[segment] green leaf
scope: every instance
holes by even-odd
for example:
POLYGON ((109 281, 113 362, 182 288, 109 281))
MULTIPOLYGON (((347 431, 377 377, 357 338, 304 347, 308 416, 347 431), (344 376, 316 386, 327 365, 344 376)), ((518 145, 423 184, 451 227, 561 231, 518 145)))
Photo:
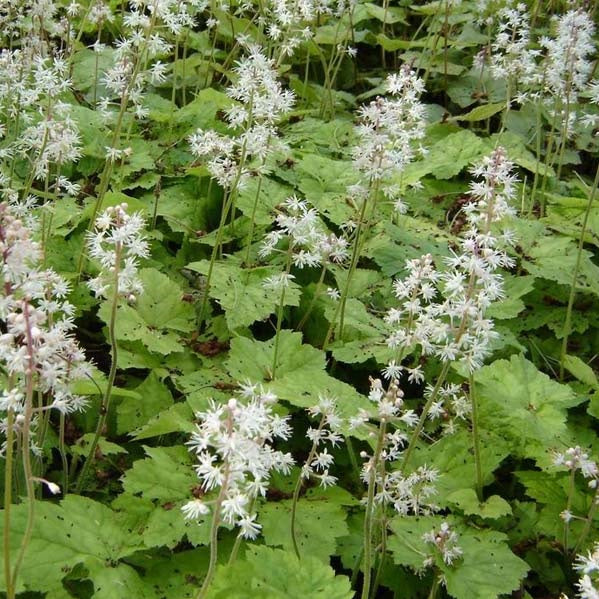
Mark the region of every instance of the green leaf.
POLYGON ((452 237, 443 230, 434 224, 419 218, 408 216, 402 216, 400 227, 389 223, 384 223, 373 231, 373 235, 365 246, 364 254, 372 258, 386 276, 393 276, 404 272, 406 260, 410 259, 419 258, 424 254, 430 253, 436 257, 441 257, 449 254, 448 245, 452 237))
POLYGON ((480 503, 475 491, 471 488, 467 489, 463 489, 454 492, 447 497, 448 501, 456 506, 460 509, 467 515, 477 515, 484 519, 496 519, 511 514, 512 510, 508 502, 498 495, 494 495, 490 497, 484 502, 480 503))
MULTIPOLYGON (((314 556, 327 564, 331 555, 335 554, 337 546, 336 539, 347 535, 349 531, 345 521, 346 517, 345 511, 339 504, 318 498, 301 498, 297 504, 296 517, 296 539, 301 556, 314 556)), ((268 502, 259 509, 259 521, 262 526, 262 533, 266 545, 282 547, 290 552, 294 551, 290 530, 292 500, 287 500, 276 502, 268 502)))
MULTIPOLYGON (((143 579, 146 584, 153 589, 156 599, 190 599, 197 594, 202 578, 208 567, 208 552, 204 549, 196 549, 190 551, 176 552, 164 557, 151 554, 146 561, 139 564, 145 571, 143 579)), ((152 598, 155 596, 150 594, 147 598, 152 598)))
POLYGON ((577 356, 567 355, 564 358, 564 367, 574 376, 580 381, 593 388, 599 391, 599 381, 593 369, 586 363, 577 356))
POLYGON ((347 186, 358 182, 357 173, 350 162, 332 159, 325 156, 314 154, 305 154, 294 168, 299 177, 299 188, 306 198, 320 213, 328 218, 335 224, 340 225, 351 219, 354 214, 354 208, 344 200, 347 196, 347 186))
POLYGON ((140 296, 136 305, 137 312, 151 329, 169 329, 184 332, 194 331, 194 311, 192 306, 185 302, 181 301, 182 291, 168 276, 152 268, 140 270, 139 275, 144 291, 140 296))
POLYGON ((145 523, 144 530, 142 535, 144 543, 146 547, 156 547, 165 546, 172 549, 184 538, 188 528, 199 526, 196 521, 186 521, 181 510, 181 504, 177 503, 167 502, 158 506, 151 511, 145 523))
MULTIPOLYGON (((31 539, 26 552, 21 571, 19 589, 42 590, 50 589, 79 563, 96 573, 141 548, 141 538, 130 529, 128 518, 95 501, 81 496, 68 495, 59 505, 44 501, 36 501, 34 527, 31 539)), ((10 539, 14 562, 26 524, 28 506, 24 503, 11 507, 11 530, 10 539)), ((4 584, 3 562, 0 566, 0 586, 4 584)), ((2 517, 0 529, 5 521, 2 517)))
MULTIPOLYGON (((188 303, 181 301, 182 292, 175 282, 154 268, 141 269, 139 275, 145 290, 140 296, 135 308, 120 302, 117 309, 117 323, 116 332, 118 340, 132 341, 139 340, 151 351, 164 355, 181 351, 180 332, 192 332, 195 328, 195 315, 193 307, 188 303)), ((103 322, 110 322, 110 301, 104 301, 98 313, 103 322)))
POLYGON ((93 568, 90 572, 94 587, 93 599, 114 599, 114 597, 127 597, 127 599, 147 599, 153 589, 145 584, 136 570, 126 564, 121 564, 111 567, 93 568))
MULTIPOLYGON (((263 286, 267 277, 279 275, 280 270, 273 267, 261 267, 244 269, 237 265, 230 262, 215 262, 213 269, 209 293, 212 298, 216 299, 225 311, 225 317, 230 331, 243 327, 248 326, 258 320, 263 320, 275 312, 280 301, 280 292, 276 292, 263 286)), ((284 292, 284 305, 299 306, 300 288, 293 280, 284 292)), ((209 260, 187 264, 187 268, 206 275, 209 269, 209 260)))
MULTIPOLYGON (((93 380, 85 379, 81 379, 73 382, 71 386, 72 392, 79 395, 92 396, 102 395, 106 392, 107 383, 105 374, 94 368, 91 374, 93 380)), ((141 400, 140 396, 136 391, 117 387, 113 387, 111 391, 111 396, 115 398, 122 398, 137 401, 141 400)))
POLYGON ((446 567, 444 572, 446 579, 446 587, 449 594, 457 599, 494 599, 502 595, 507 595, 519 587, 529 568, 528 564, 513 553, 505 542, 506 535, 493 531, 470 529, 461 533, 459 543, 463 551, 463 559, 457 564, 456 568, 446 567))
POLYGON ((388 23, 390 24, 399 22, 407 25, 405 9, 398 7, 387 7, 386 9, 373 3, 365 3, 364 6, 369 15, 384 23, 388 23))
MULTIPOLYGON (((518 480, 526 488, 526 495, 535 500, 538 514, 538 520, 535 524, 535 536, 543 535, 563 540, 564 522, 560 515, 567 505, 570 492, 570 484, 568 474, 564 472, 552 473, 537 471, 520 471, 515 473, 518 480)), ((587 514, 592 502, 592 496, 575 489, 575 493, 571 493, 571 503, 570 508, 573 514, 587 514)), ((575 518, 569 524, 572 539, 576 539, 582 530, 584 523, 582 519, 575 518)))
POLYGON ((155 371, 151 371, 147 378, 136 388, 139 397, 135 399, 126 398, 117 406, 117 433, 120 434, 130 432, 148 423, 151 418, 170 407, 173 403, 172 397, 169 390, 160 380, 155 371))
POLYGON ((538 172, 540 176, 546 174, 550 177, 555 177, 556 173, 552 167, 548 167, 542 162, 537 160, 533 153, 528 150, 524 140, 519 135, 509 131, 504 131, 500 134, 495 134, 485 140, 486 149, 485 153, 490 153, 498 144, 505 148, 507 155, 511 161, 533 173, 538 172))
POLYGON ((498 360, 476 372, 475 381, 479 388, 480 424, 483 429, 492 430, 510 440, 514 451, 520 456, 546 460, 548 449, 567 437, 566 410, 580 402, 571 389, 552 380, 521 355, 516 355, 507 360, 498 360))
POLYGON ((239 192, 236 204, 236 207, 248 217, 254 218, 254 222, 258 225, 270 225, 274 220, 274 208, 282 202, 293 193, 291 188, 279 182, 264 176, 251 178, 248 182, 239 192))
POLYGON ((205 128, 215 128, 226 129, 224 123, 218 121, 217 117, 217 113, 230 107, 234 102, 231 98, 224 93, 212 88, 201 89, 193 101, 189 103, 184 107, 177 111, 175 119, 178 123, 188 125, 190 129, 205 128))
POLYGON ((437 179, 448 179, 458 174, 466 167, 479 159, 486 153, 485 145, 482 140, 469 130, 461 130, 450 134, 438 141, 429 149, 429 153, 423 161, 413 163, 407 167, 404 174, 406 181, 417 180, 430 173, 437 179))
MULTIPOLYGON (((500 595, 509 594, 518 587, 528 570, 528 565, 522 560, 512 553, 506 542, 507 536, 494 531, 469 528, 450 519, 449 523, 458 534, 458 545, 464 554, 450 566, 438 558, 435 563, 445 577, 447 592, 457 599, 494 599, 500 595)), ((423 535, 434 529, 437 531, 443 519, 437 515, 427 517, 399 517, 392 520, 390 527, 394 534, 388 540, 388 546, 396 563, 408 566, 418 571, 422 569, 424 560, 427 556, 434 555, 433 548, 423 540, 423 535)))
POLYGON ((527 308, 521 298, 530 292, 534 289, 534 277, 528 276, 518 276, 504 275, 503 279, 505 298, 490 305, 486 313, 487 317, 501 320, 514 318, 527 308))
POLYGON ((249 379, 254 382, 263 382, 280 398, 300 407, 309 407, 316 404, 322 394, 339 400, 338 408, 342 416, 348 417, 355 414, 360 409, 371 410, 371 403, 353 387, 328 375, 325 370, 326 360, 323 352, 309 345, 302 344, 302 333, 281 330, 279 338, 279 348, 276 375, 276 379, 272 382, 272 365, 274 353, 274 338, 264 342, 240 337, 232 340, 230 353, 225 365, 231 377, 237 380, 249 379))
MULTIPOLYGON (((437 491, 435 502, 442 506, 449 505, 451 494, 463 490, 468 484, 474 490, 476 480, 474 459, 472 453, 472 436, 467 430, 460 430, 451 435, 444 435, 435 443, 421 446, 415 454, 418 464, 425 465, 436 469, 440 474, 435 486, 437 491)), ((509 443, 496 435, 489 429, 481 427, 481 467, 484 485, 494 482, 494 472, 510 453, 509 443)))
POLYGON ((105 71, 113 65, 115 49, 107 47, 100 52, 96 52, 86 48, 77 51, 73 56, 73 74, 72 79, 74 88, 85 91, 93 87, 96 81, 101 79, 105 71))
POLYGON ((135 440, 141 440, 150 438, 175 432, 191 432, 194 428, 192 422, 193 416, 193 412, 187 403, 181 402, 173 405, 169 408, 161 412, 150 420, 147 424, 132 432, 132 434, 135 440))
POLYGON ((485 120, 496 114, 506 108, 506 102, 499 102, 501 103, 496 103, 481 105, 476 107, 466 114, 452 117, 452 120, 473 122, 485 120))
MULTIPOLYGON (((95 433, 87 433, 78 439, 76 443, 71 446, 71 451, 74 455, 87 456, 89 452, 89 448, 95 436, 95 433)), ((98 439, 98 450, 104 455, 115 455, 124 453, 128 453, 124 448, 103 438, 98 439)))
POLYGON ((144 450, 149 457, 135 462, 122 478, 123 487, 126 492, 134 495, 138 494, 145 498, 163 501, 176 501, 190 498, 191 490, 198 482, 191 465, 192 461, 188 451, 184 446, 167 447, 153 447, 144 446, 144 450))
POLYGON ((290 552, 258 546, 248 546, 244 561, 239 560, 232 565, 219 567, 207 596, 208 599, 307 599, 351 599, 353 595, 348 578, 344 576, 336 576, 332 568, 311 556, 305 556, 300 560, 290 552))

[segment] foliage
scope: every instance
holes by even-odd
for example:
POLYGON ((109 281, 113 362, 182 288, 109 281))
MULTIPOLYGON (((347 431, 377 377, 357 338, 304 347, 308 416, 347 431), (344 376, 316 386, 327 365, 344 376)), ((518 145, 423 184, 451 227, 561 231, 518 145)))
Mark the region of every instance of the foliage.
POLYGON ((84 599, 270 599, 588 597, 598 535, 599 305, 598 108, 596 2, 583 9, 566 2, 356 0, 349 2, 110 0, 10 0, 0 4, 0 259, 4 283, 0 305, 0 455, 3 557, 0 561, 0 591, 9 598, 84 599), (250 460, 242 469, 231 457, 236 453, 250 460))

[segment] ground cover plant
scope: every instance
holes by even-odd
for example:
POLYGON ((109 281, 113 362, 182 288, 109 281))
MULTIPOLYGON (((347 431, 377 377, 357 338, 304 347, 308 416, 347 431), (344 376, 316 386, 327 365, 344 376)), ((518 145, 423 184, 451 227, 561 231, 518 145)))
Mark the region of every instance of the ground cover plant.
POLYGON ((3 284, 0 299, 0 463, 2 551, 0 593, 8 599, 126 599, 443 598, 599 598, 599 380, 596 367, 599 350, 599 86, 595 2, 480 0, 243 0, 1 0, 0 5, 0 241, 3 284))

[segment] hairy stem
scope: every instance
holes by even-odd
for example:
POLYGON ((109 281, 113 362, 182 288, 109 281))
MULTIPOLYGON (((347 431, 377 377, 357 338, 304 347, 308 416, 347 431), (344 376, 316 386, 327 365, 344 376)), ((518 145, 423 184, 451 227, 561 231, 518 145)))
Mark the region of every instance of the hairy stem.
POLYGON ((5 579, 7 599, 14 599, 15 595, 15 591, 12 585, 11 572, 10 549, 10 514, 12 502, 12 489, 13 483, 12 479, 13 465, 13 440, 14 412, 10 408, 7 412, 6 448, 4 482, 4 517, 3 540, 3 555, 5 579))
POLYGON ((576 289, 581 262, 584 243, 588 222, 597 189, 599 182, 599 168, 598 166, 592 188, 589 195, 589 200, 584 215, 580 235, 577 252, 568 301, 565 321, 563 331, 563 338, 561 347, 560 358, 559 378, 563 381, 564 373, 564 363, 567 353, 569 337, 571 330, 571 325, 574 302, 576 294, 576 289))
POLYGON ((476 491, 479 501, 482 501, 483 497, 483 482, 481 457, 480 436, 478 417, 478 404, 476 394, 475 383, 473 375, 470 375, 469 380, 469 391, 472 408, 472 424, 473 444, 476 480, 476 491))
POLYGON ((379 432, 375 451, 370 466, 368 485, 367 501, 364 522, 364 542, 363 540, 364 553, 363 564, 364 576, 361 599, 369 599, 371 582, 372 568, 372 545, 373 523, 373 516, 377 469, 384 443, 386 428, 386 422, 382 419, 379 426, 379 432))
POLYGON ((22 443, 21 447, 23 471, 25 481, 27 498, 27 518, 26 525, 12 573, 11 588, 14 595, 16 589, 19 571, 32 535, 35 515, 35 494, 31 458, 31 425, 33 413, 34 376, 35 369, 34 354, 34 346, 32 336, 28 302, 23 301, 23 314, 25 322, 25 331, 29 368, 26 377, 26 386, 24 420, 22 426, 22 443))
POLYGON ((92 462, 95 458, 96 449, 107 420, 112 390, 116 376, 117 366, 118 350, 116 336, 116 328, 117 312, 119 296, 119 271, 122 247, 118 244, 116 248, 116 253, 114 277, 114 285, 109 326, 109 339, 111 347, 112 359, 109 374, 105 391, 103 395, 100 410, 100 414, 93 439, 87 456, 78 477, 75 489, 76 493, 80 493, 83 484, 88 470, 92 462))

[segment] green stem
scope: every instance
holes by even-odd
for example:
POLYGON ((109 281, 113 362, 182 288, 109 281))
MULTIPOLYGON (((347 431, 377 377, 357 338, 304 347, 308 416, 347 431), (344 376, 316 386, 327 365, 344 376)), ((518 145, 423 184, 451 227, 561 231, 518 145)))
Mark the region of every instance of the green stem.
POLYGON ((531 194, 531 200, 529 214, 530 215, 534 209, 537 187, 538 189, 539 173, 539 166, 541 163, 541 113, 539 105, 539 100, 536 103, 536 134, 535 145, 536 159, 535 172, 531 194))
MULTIPOLYGON (((339 316, 339 323, 338 338, 342 339, 344 324, 346 303, 352 278, 355 273, 363 244, 363 238, 367 232, 362 235, 363 229, 365 225, 365 217, 368 200, 371 196, 376 203, 379 183, 378 180, 373 185, 371 181, 369 194, 363 200, 356 229, 356 236, 354 242, 350 264, 340 300, 328 329, 323 343, 322 350, 326 351, 331 339, 336 326, 337 319, 339 316)), ((372 211, 374 214, 374 206, 372 211)))
MULTIPOLYGON (((225 195, 218 228, 213 248, 211 253, 211 257, 205 283, 205 287, 199 315, 199 323, 201 327, 204 321, 205 311, 207 306, 211 281, 215 264, 222 242, 227 217, 230 211, 232 211, 232 220, 233 218, 235 195, 237 192, 237 187, 241 178, 246 158, 246 141, 244 141, 241 150, 237 173, 228 193, 225 195)), ((251 125, 253 109, 253 102, 250 98, 246 128, 246 132, 251 125)))
POLYGON ((296 555, 299 560, 301 557, 297 543, 296 528, 296 523, 297 507, 302 486, 303 486, 303 481, 301 473, 300 473, 294 489, 293 500, 292 498, 291 516, 290 527, 292 544, 296 555))
POLYGON ((65 415, 62 411, 60 414, 59 433, 59 451, 60 453, 63 471, 63 492, 65 495, 68 491, 68 478, 69 474, 68 469, 68 464, 66 452, 65 441, 65 415))
POLYGON ((598 487, 592 500, 592 504, 588 511, 584 526, 579 538, 572 552, 573 554, 577 554, 579 552, 579 548, 583 545, 591 530, 596 510, 599 506, 599 487, 598 487))
POLYGON ((35 492, 33 482, 33 475, 31 463, 31 453, 30 449, 31 441, 31 424, 33 413, 33 403, 34 383, 33 378, 35 370, 33 341, 31 335, 31 325, 29 315, 29 304, 24 302, 23 314, 25 322, 27 349, 29 364, 29 372, 26 385, 24 420, 22 427, 22 444, 21 448, 23 467, 27 497, 27 518, 26 525, 12 573, 11 588, 14 595, 16 590, 19 571, 32 535, 35 515, 35 492))
POLYGON ((599 167, 598 167, 589 196, 589 200, 584 214, 577 252, 575 264, 572 276, 572 281, 568 301, 565 321, 563 331, 563 337, 560 356, 560 363, 559 376, 561 382, 564 377, 564 363, 567 353, 569 336, 571 331, 571 325, 573 309, 579 272, 582 259, 582 254, 586 232, 591 210, 599 182, 599 167))
POLYGON ((327 270, 327 266, 326 261, 323 265, 312 299, 311 299, 307 309, 297 326, 297 330, 300 331, 302 330, 310 315, 320 295, 322 286, 326 275, 327 270))
MULTIPOLYGON (((263 181, 263 177, 261 175, 258 180, 257 190, 255 196, 250 219, 249 231, 248 232, 246 244, 246 252, 243 265, 248 266, 249 264, 251 249, 255 226, 255 218, 263 181)), ((261 167, 265 166, 266 157, 264 157, 261 163, 261 167)), ((268 147, 270 144, 271 139, 269 135, 267 142, 268 147)))
POLYGON ((381 541, 380 556, 374 580, 372 595, 372 599, 376 599, 385 562, 386 558, 387 542, 387 524, 384 514, 383 517, 381 531, 381 541))
POLYGON ((476 490, 479 501, 482 501, 483 497, 483 481, 481 455, 479 426, 478 415, 478 405, 475 386, 474 376, 470 374, 469 383, 469 390, 472 407, 472 427, 473 441, 474 457, 476 477, 476 490))
POLYGON ((440 579, 438 574, 435 572, 434 574, 434 578, 429 595, 428 594, 428 599, 435 599, 439 587, 439 583, 440 579))
MULTIPOLYGON (((209 566, 202 585, 194 599, 204 599, 210 586, 214 577, 218 556, 218 531, 221 519, 221 508, 223 500, 225 499, 228 488, 230 473, 230 465, 227 460, 225 466, 223 483, 213 509, 213 517, 211 525, 210 538, 210 551, 209 566)), ((232 427, 232 419, 230 414, 227 421, 228 430, 228 434, 231 435, 232 427)))
POLYGON ((291 267, 291 261, 293 246, 290 242, 287 254, 286 266, 284 274, 286 276, 282 282, 282 286, 279 303, 277 309, 277 319, 274 346, 272 369, 272 380, 276 378, 276 373, 278 357, 280 338, 280 334, 282 326, 284 305, 286 291, 286 287, 291 267))
MULTIPOLYGON (((125 90, 122 95, 116 125, 111 140, 111 147, 116 149, 120 136, 124 117, 129 101, 130 93, 139 74, 151 35, 156 23, 157 15, 157 10, 152 11, 152 18, 144 39, 139 51, 136 56, 136 61, 129 81, 125 90)), ((94 225, 97 214, 101 209, 104 198, 107 191, 113 167, 113 160, 109 158, 105 162, 104 168, 100 176, 100 184, 97 196, 88 225, 87 232, 91 231, 94 225)), ((79 281, 81 277, 85 263, 85 243, 79 256, 77 272, 77 280, 79 281)))
POLYGON ((3 555, 5 579, 7 599, 15 599, 15 591, 12 585, 11 574, 10 549, 10 514, 12 503, 12 490, 13 482, 12 478, 13 466, 13 437, 14 415, 13 410, 9 409, 7 410, 6 448, 4 482, 4 517, 3 540, 3 555))
POLYGON ((450 365, 449 361, 444 363, 443 367, 438 377, 435 385, 424 407, 419 420, 415 428, 409 441, 408 446, 404 452, 401 468, 402 472, 405 472, 407 466, 416 444, 424 427, 428 413, 434 401, 435 401, 449 371, 450 365))
POLYGON ((103 395, 100 410, 100 414, 93 439, 87 456, 78 477, 75 489, 75 493, 80 493, 83 484, 88 470, 95 457, 96 449, 107 420, 112 390, 116 376, 118 351, 116 335, 116 328, 117 312, 119 296, 119 270, 121 259, 121 254, 122 248, 117 245, 116 253, 114 277, 114 286, 109 327, 109 338, 111 347, 112 359, 106 389, 103 395))
MULTIPOLYGON (((566 509, 565 511, 569 513, 571 509, 572 505, 573 497, 575 489, 575 480, 576 470, 572 469, 570 473, 569 480, 569 486, 566 509)), ((564 555, 568 556, 569 548, 569 531, 570 527, 569 520, 569 516, 564 522, 563 543, 563 547, 564 555)))
MULTIPOLYGON (((302 470, 300 472, 294 490, 291 511, 291 519, 290 526, 292 542, 296 556, 300 559, 301 558, 297 542, 296 531, 296 522, 297 508, 299 497, 303 484, 302 470)), ((304 465, 309 467, 315 456, 317 449, 317 442, 314 441, 304 465)), ((317 430, 320 434, 326 423, 326 417, 323 413, 317 430)), ((319 438, 317 434, 315 438, 319 438)))
POLYGON ((226 487, 222 487, 221 492, 214 507, 213 518, 211 526, 210 543, 210 550, 209 567, 203 582, 202 586, 195 597, 195 599, 204 599, 211 583, 214 577, 218 555, 218 530, 220 523, 220 511, 222 502, 224 498, 223 489, 226 487))
POLYGON ((376 448, 373 457, 369 475, 368 484, 367 502, 364 523, 364 539, 363 543, 364 551, 364 557, 363 562, 364 576, 361 599, 369 599, 372 568, 372 543, 373 521, 373 514, 377 469, 384 443, 386 427, 386 422, 382 419, 379 426, 379 431, 376 448))

